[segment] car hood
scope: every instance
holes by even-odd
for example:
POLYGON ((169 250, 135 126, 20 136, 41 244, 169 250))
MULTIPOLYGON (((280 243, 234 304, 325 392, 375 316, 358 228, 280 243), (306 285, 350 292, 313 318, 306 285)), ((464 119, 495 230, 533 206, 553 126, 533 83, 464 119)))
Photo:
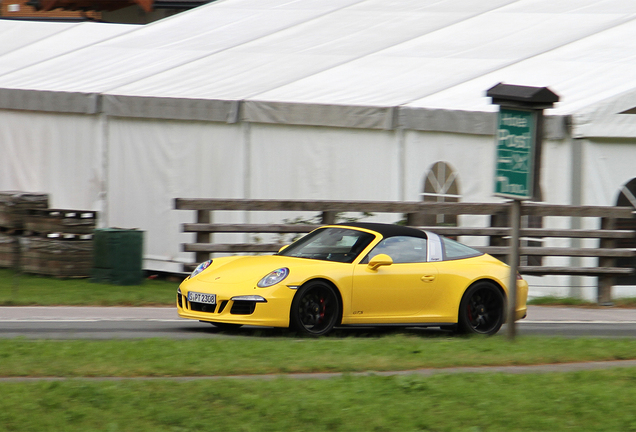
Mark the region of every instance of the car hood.
POLYGON ((334 263, 326 261, 274 255, 269 256, 251 256, 227 257, 214 259, 212 265, 202 273, 196 277, 198 281, 230 284, 251 282, 255 284, 262 278, 274 270, 285 267, 289 268, 291 275, 296 270, 302 268, 322 266, 323 267, 341 263, 334 263))

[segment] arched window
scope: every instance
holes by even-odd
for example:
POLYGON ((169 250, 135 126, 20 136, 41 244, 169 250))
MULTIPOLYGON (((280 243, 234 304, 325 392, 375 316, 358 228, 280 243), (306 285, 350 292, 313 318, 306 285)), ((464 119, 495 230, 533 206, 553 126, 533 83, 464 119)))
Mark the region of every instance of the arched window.
MULTIPOLYGON (((453 168, 450 164, 441 161, 435 163, 429 170, 425 178, 422 196, 423 201, 428 202, 459 202, 461 197, 457 172, 453 168)), ((430 226, 442 225, 447 226, 457 226, 457 215, 450 215, 441 214, 437 215, 424 215, 423 225, 430 226)))
MULTIPOLYGON (((625 184, 620 190, 616 203, 617 206, 624 206, 636 208, 636 177, 625 184)), ((636 219, 617 219, 616 224, 616 229, 621 229, 636 230, 636 219)), ((617 247, 626 248, 636 248, 636 238, 627 238, 619 239, 615 242, 617 247)), ((617 278, 616 285, 636 285, 636 274, 617 278)), ((636 268, 636 256, 629 258, 617 258, 617 265, 623 267, 632 267, 636 268)))
POLYGON ((627 183, 621 188, 617 201, 617 206, 631 206, 636 208, 636 177, 627 183))

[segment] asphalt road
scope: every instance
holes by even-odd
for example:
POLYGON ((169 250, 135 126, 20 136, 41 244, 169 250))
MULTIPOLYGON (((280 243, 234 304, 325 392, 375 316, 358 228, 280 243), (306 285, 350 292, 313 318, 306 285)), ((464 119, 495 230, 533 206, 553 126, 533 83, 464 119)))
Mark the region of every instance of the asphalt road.
MULTIPOLYGON (((178 318, 174 308, 84 307, 0 307, 0 338, 11 338, 20 337, 38 339, 114 339, 169 338, 180 339, 226 337, 273 337, 287 334, 279 329, 246 327, 230 333, 222 332, 208 324, 178 318)), ((601 337, 636 337, 636 309, 605 308, 595 309, 529 306, 528 318, 517 323, 517 334, 522 335, 562 335, 572 337, 590 336, 601 337)), ((397 331, 393 328, 342 328, 335 333, 343 335, 359 333, 371 335, 397 331)), ((408 330, 423 336, 435 337, 445 333, 438 328, 408 330)))

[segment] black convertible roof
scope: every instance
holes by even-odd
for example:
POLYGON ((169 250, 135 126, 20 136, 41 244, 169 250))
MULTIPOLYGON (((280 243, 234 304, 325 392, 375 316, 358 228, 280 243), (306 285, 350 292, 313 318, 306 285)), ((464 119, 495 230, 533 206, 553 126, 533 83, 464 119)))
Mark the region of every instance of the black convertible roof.
POLYGON ((385 238, 397 236, 407 236, 423 238, 427 238, 426 234, 421 230, 415 228, 404 226, 391 224, 358 222, 352 223, 341 223, 335 225, 362 228, 378 232, 385 238))

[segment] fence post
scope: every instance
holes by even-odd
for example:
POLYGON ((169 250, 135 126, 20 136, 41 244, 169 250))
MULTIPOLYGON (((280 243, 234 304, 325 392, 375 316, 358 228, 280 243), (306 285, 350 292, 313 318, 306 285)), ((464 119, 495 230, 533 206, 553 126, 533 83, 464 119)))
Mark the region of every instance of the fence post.
MULTIPOLYGON (((614 275, 601 275, 598 279, 597 304, 604 306, 612 306, 612 289, 615 279, 614 275)), ((604 230, 614 229, 616 225, 616 218, 604 217, 601 220, 601 229, 604 230)), ((598 267, 616 267, 616 258, 610 257, 600 257, 599 260, 598 267)), ((600 239, 600 248, 616 248, 616 240, 612 239, 600 239)))
MULTIPOLYGON (((490 216, 490 227, 511 227, 509 215, 509 210, 506 211, 495 213, 490 216)), ((510 242, 508 240, 505 236, 489 236, 489 246, 509 246, 510 242)), ((509 254, 503 255, 493 255, 498 259, 508 264, 509 254)))
POLYGON ((335 221, 337 213, 338 212, 330 211, 323 211, 321 216, 322 220, 321 219, 322 224, 329 225, 333 224, 337 221, 335 221))
POLYGON ((407 214, 406 223, 407 226, 413 226, 413 227, 425 225, 424 220, 425 214, 421 212, 415 212, 413 213, 409 213, 407 214))
POLYGON ((522 201, 516 199, 511 202, 509 222, 511 226, 511 233, 509 245, 509 255, 508 263, 510 267, 510 271, 508 293, 508 312, 507 335, 510 340, 514 340, 516 333, 516 325, 515 320, 517 300, 517 289, 516 285, 517 281, 516 276, 518 271, 519 261, 519 247, 521 211, 522 201))
MULTIPOLYGON (((207 210, 197 210, 197 223, 205 223, 207 224, 211 223, 211 211, 207 210)), ((196 232, 196 243, 211 243, 211 234, 208 232, 196 232)), ((210 259, 210 254, 206 252, 196 252, 195 254, 197 263, 201 263, 210 259)))

